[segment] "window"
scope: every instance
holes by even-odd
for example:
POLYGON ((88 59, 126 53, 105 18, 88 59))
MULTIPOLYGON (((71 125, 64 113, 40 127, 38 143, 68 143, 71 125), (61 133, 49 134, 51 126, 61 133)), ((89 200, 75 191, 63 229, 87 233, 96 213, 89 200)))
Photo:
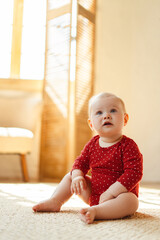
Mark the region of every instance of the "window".
POLYGON ((9 78, 10 76, 10 71, 11 55, 12 37, 13 19, 13 0, 0 0, 0 31, 1 35, 0 40, 0 77, 3 78, 9 78))
POLYGON ((46 18, 46 0, 0 0, 0 30, 1 34, 0 43, 0 62, 1 66, 0 71, 0 78, 25 79, 40 80, 44 79, 45 52, 45 40, 46 18))

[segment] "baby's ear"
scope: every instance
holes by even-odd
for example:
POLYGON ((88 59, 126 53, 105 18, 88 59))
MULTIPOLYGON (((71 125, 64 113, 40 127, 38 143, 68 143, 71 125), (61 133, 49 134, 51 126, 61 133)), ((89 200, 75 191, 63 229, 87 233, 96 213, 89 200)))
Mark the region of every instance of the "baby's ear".
POLYGON ((88 119, 88 124, 91 129, 92 130, 93 130, 93 126, 91 121, 92 120, 88 119))
POLYGON ((124 125, 125 127, 129 119, 129 116, 126 112, 124 115, 124 125))

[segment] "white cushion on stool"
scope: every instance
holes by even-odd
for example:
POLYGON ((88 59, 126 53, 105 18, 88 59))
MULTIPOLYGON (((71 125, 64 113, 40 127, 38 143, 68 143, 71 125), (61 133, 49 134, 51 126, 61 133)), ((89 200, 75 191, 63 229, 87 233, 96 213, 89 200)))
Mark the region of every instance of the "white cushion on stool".
POLYGON ((20 128, 4 127, 0 127, 0 153, 18 153, 25 154, 29 152, 31 152, 32 148, 33 140, 33 132, 27 129, 20 128))

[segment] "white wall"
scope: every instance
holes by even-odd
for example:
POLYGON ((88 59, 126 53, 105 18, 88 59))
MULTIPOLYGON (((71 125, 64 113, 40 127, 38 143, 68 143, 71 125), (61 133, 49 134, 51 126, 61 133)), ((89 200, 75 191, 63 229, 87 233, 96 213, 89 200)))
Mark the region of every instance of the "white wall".
POLYGON ((159 13, 160 5, 160 0, 97 0, 96 50, 95 88, 95 93, 102 91, 112 92, 122 97, 126 103, 126 105, 130 118, 128 125, 125 129, 124 133, 131 137, 137 142, 144 157, 144 174, 143 181, 160 182, 160 124, 160 17, 159 13))

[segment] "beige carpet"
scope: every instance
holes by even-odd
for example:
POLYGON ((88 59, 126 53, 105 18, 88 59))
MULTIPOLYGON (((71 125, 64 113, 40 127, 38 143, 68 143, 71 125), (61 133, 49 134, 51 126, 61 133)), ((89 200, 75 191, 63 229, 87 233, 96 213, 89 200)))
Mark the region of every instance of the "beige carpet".
POLYGON ((75 195, 63 208, 62 212, 58 213, 32 213, 31 206, 37 201, 48 198, 54 190, 56 185, 52 184, 0 184, 0 240, 26 240, 35 239, 40 240, 61 239, 65 240, 74 239, 86 239, 122 240, 160 240, 160 189, 141 187, 140 200, 140 207, 137 213, 133 216, 125 219, 119 220, 96 221, 91 225, 87 225, 80 220, 78 214, 78 209, 84 205, 75 195))

